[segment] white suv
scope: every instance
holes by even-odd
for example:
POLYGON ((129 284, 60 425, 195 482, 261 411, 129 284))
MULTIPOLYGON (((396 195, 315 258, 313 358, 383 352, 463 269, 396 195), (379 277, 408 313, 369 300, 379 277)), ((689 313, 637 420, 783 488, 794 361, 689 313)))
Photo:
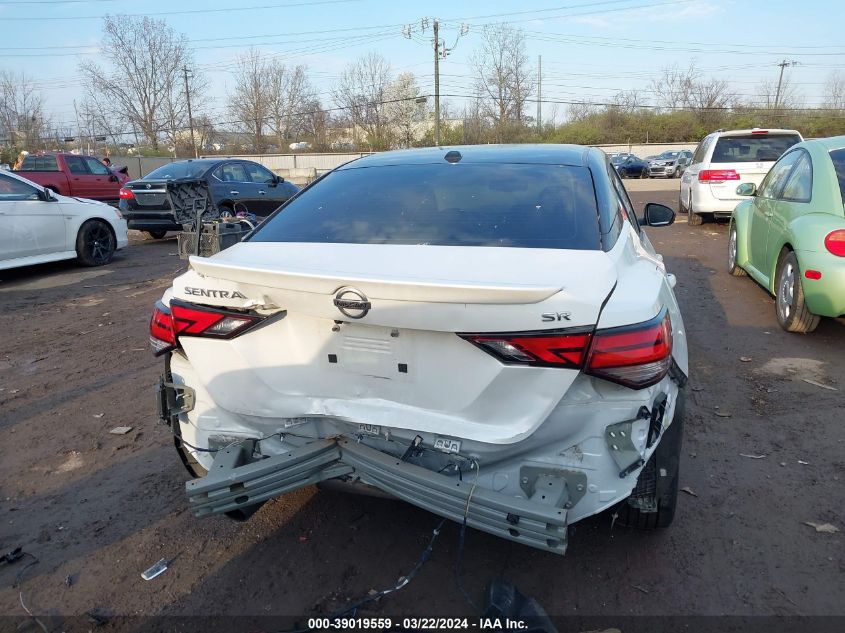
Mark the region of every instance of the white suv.
POLYGON ((801 134, 795 130, 754 128, 754 129, 728 131, 718 130, 705 137, 699 144, 689 165, 683 175, 680 186, 679 211, 688 214, 688 225, 701 225, 705 218, 712 219, 719 216, 729 217, 735 207, 742 199, 736 192, 737 184, 751 182, 758 186, 773 165, 787 149, 803 140, 801 134))

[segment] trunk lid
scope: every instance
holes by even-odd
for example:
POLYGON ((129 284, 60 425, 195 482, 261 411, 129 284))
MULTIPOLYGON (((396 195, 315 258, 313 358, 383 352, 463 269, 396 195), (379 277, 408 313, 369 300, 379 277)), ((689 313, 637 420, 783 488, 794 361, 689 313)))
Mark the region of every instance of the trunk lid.
POLYGON ((218 405, 232 412, 264 419, 268 429, 282 420, 328 417, 350 423, 407 429, 494 443, 510 443, 526 437, 541 424, 577 378, 580 370, 507 365, 460 337, 455 332, 519 332, 595 325, 601 308, 616 283, 615 265, 603 251, 404 245, 257 243, 240 243, 211 258, 191 258, 192 269, 174 282, 173 297, 196 303, 276 311, 263 326, 229 341, 184 337, 181 343, 204 387, 218 405), (356 319, 344 315, 335 303, 339 290, 352 287, 370 306, 365 315, 356 319))
POLYGON ((796 133, 770 133, 766 131, 753 131, 749 133, 723 135, 717 141, 712 154, 710 170, 734 170, 739 176, 739 180, 728 180, 710 183, 711 194, 717 199, 740 201, 744 199, 736 194, 736 187, 742 183, 754 183, 758 188, 771 168, 786 149, 803 139, 796 133))

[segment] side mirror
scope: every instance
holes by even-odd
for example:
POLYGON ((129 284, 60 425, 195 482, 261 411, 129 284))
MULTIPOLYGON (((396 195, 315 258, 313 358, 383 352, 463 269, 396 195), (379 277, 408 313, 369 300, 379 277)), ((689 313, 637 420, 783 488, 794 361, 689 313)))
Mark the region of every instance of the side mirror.
POLYGON ((673 209, 664 205, 656 203, 646 203, 644 210, 644 216, 640 223, 642 225, 655 227, 668 226, 674 223, 675 217, 675 213, 673 209))
POLYGON ((53 195, 52 191, 49 189, 44 189, 40 194, 40 198, 44 201, 49 202, 57 200, 53 195))
POLYGON ((757 191, 756 185, 753 183, 741 183, 736 189, 736 194, 744 197, 755 196, 757 191))
POLYGON ((109 179, 112 182, 119 182, 119 180, 118 178, 114 173, 110 174, 109 179))

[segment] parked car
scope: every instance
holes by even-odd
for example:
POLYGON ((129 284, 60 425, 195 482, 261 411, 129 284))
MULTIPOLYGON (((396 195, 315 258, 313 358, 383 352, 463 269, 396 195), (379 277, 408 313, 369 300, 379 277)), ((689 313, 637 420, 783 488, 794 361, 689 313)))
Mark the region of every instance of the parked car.
POLYGON ((690 163, 692 156, 692 152, 685 150, 673 150, 664 152, 648 161, 649 165, 649 177, 656 177, 680 178, 682 174, 690 163))
POLYGON ((159 414, 174 433, 178 452, 195 480, 186 484, 190 505, 197 517, 227 512, 243 518, 263 501, 317 482, 366 491, 377 489, 441 515, 513 541, 558 553, 565 551, 569 524, 609 508, 618 508, 617 522, 651 529, 670 525, 676 504, 684 386, 688 369, 686 334, 673 290, 674 282, 642 227, 672 224, 673 209, 648 203, 638 219, 622 183, 601 150, 570 145, 476 146, 379 153, 345 163, 301 192, 241 242, 208 258, 196 258, 155 306, 150 325, 151 345, 165 360, 159 388, 159 414))
POLYGON ((738 196, 751 196, 736 206, 731 218, 729 238, 729 271, 735 276, 749 275, 775 296, 776 314, 781 327, 790 332, 811 332, 816 328, 821 317, 837 317, 845 315, 845 159, 845 136, 805 141, 794 146, 776 162, 758 188, 755 182, 741 183, 736 190, 738 196))
POLYGON ((679 198, 679 211, 688 214, 688 225, 701 225, 704 221, 721 217, 728 218, 741 198, 736 192, 736 185, 742 182, 750 182, 758 186, 779 157, 789 148, 803 140, 798 131, 785 129, 756 129, 717 131, 705 137, 697 146, 690 164, 681 178, 679 198))
POLYGON ((15 173, 60 195, 84 198, 117 204, 121 187, 128 179, 128 174, 109 169, 94 157, 67 153, 43 153, 26 155, 21 166, 15 173))
POLYGON ((65 197, 7 170, 0 173, 0 270, 17 267, 75 258, 82 264, 88 266, 98 266, 110 262, 115 251, 124 248, 128 243, 126 222, 115 207, 96 201, 65 197))
POLYGON ((208 182, 212 200, 221 212, 233 214, 238 211, 244 210, 262 218, 269 215, 300 189, 261 165, 249 160, 210 158, 178 161, 159 167, 142 178, 128 183, 120 190, 120 208, 127 220, 129 228, 147 232, 154 238, 159 239, 164 237, 168 231, 182 231, 182 225, 177 222, 168 200, 165 183, 170 180, 189 178, 204 179, 208 182))
POLYGON ((625 155, 613 155, 611 158, 611 163, 621 178, 627 178, 631 177, 642 178, 649 178, 649 167, 648 163, 632 154, 625 155))

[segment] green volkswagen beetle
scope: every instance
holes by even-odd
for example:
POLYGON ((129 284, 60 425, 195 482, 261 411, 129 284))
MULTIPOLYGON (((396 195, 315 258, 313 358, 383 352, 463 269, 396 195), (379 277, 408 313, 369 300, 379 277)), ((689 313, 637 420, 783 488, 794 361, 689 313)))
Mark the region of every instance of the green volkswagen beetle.
POLYGON ((812 332, 822 317, 845 317, 845 162, 845 136, 830 138, 804 141, 792 147, 776 162, 758 188, 752 183, 739 184, 737 194, 750 197, 737 205, 731 216, 729 239, 729 272, 735 276, 749 275, 776 297, 776 313, 780 325, 789 332, 812 332))

